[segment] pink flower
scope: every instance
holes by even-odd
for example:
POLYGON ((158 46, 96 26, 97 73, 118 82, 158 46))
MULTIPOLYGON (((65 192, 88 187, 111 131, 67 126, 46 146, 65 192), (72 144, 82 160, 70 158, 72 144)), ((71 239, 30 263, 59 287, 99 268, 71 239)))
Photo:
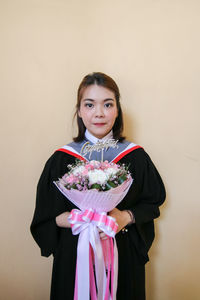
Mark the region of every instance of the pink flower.
POLYGON ((65 178, 66 183, 71 184, 78 182, 78 177, 74 176, 72 173, 65 178))
POLYGON ((101 163, 101 168, 104 169, 105 169, 110 167, 110 163, 107 161, 105 161, 101 163))
POLYGON ((87 176, 88 174, 88 170, 89 169, 85 168, 82 173, 82 176, 87 176))
POLYGON ((89 162, 86 166, 85 164, 85 169, 89 170, 93 170, 94 168, 94 166, 89 164, 89 162))
POLYGON ((99 169, 101 164, 101 162, 93 160, 89 162, 89 165, 94 168, 97 169, 99 169))

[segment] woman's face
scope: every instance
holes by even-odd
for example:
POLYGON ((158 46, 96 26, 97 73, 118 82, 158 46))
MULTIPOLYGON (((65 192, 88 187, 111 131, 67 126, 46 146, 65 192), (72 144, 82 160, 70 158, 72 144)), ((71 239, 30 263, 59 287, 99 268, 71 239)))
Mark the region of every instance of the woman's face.
POLYGON ((104 87, 95 84, 87 87, 84 91, 81 99, 80 108, 78 114, 82 120, 85 126, 91 134, 100 139, 107 135, 113 127, 116 118, 118 114, 116 101, 114 93, 110 90, 104 87))

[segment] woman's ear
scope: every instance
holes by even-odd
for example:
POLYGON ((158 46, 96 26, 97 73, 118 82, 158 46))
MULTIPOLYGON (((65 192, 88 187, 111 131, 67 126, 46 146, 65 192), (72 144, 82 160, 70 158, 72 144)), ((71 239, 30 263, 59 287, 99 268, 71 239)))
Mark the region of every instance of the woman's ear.
POLYGON ((80 108, 77 113, 80 118, 81 118, 80 108))

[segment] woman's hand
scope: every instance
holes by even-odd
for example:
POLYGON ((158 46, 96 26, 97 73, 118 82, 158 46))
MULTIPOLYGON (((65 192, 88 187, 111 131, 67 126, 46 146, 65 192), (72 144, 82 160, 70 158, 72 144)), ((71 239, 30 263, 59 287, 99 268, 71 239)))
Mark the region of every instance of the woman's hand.
POLYGON ((70 212, 65 212, 61 214, 56 217, 56 222, 57 226, 66 228, 70 228, 70 224, 68 220, 68 216, 70 215, 70 212))
MULTIPOLYGON (((132 221, 130 214, 125 210, 123 211, 118 210, 120 209, 114 208, 113 210, 108 213, 108 215, 115 218, 117 223, 118 223, 118 228, 117 233, 121 231, 122 227, 123 228, 132 221)), ((100 236, 100 237, 102 240, 107 239, 107 235, 103 232, 99 230, 100 236)))
POLYGON ((117 233, 128 224, 132 221, 130 214, 125 210, 122 211, 116 208, 113 209, 113 210, 109 212, 109 216, 110 216, 115 218, 117 223, 118 223, 118 228, 117 233))

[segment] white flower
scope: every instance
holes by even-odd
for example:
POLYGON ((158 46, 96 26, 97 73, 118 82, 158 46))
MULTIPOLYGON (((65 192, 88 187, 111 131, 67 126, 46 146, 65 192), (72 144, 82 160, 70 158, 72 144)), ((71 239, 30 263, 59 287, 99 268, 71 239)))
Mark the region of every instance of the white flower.
POLYGON ((120 170, 116 168, 107 168, 109 169, 105 169, 104 171, 109 177, 112 176, 113 176, 120 170))
POLYGON ((82 166, 79 166, 73 169, 75 170, 72 171, 73 175, 77 176, 77 175, 82 173, 84 171, 85 167, 81 165, 82 166))
POLYGON ((92 170, 88 172, 89 182, 91 184, 99 183, 100 184, 105 184, 108 179, 108 178, 107 174, 104 171, 97 169, 93 170, 92 170))

